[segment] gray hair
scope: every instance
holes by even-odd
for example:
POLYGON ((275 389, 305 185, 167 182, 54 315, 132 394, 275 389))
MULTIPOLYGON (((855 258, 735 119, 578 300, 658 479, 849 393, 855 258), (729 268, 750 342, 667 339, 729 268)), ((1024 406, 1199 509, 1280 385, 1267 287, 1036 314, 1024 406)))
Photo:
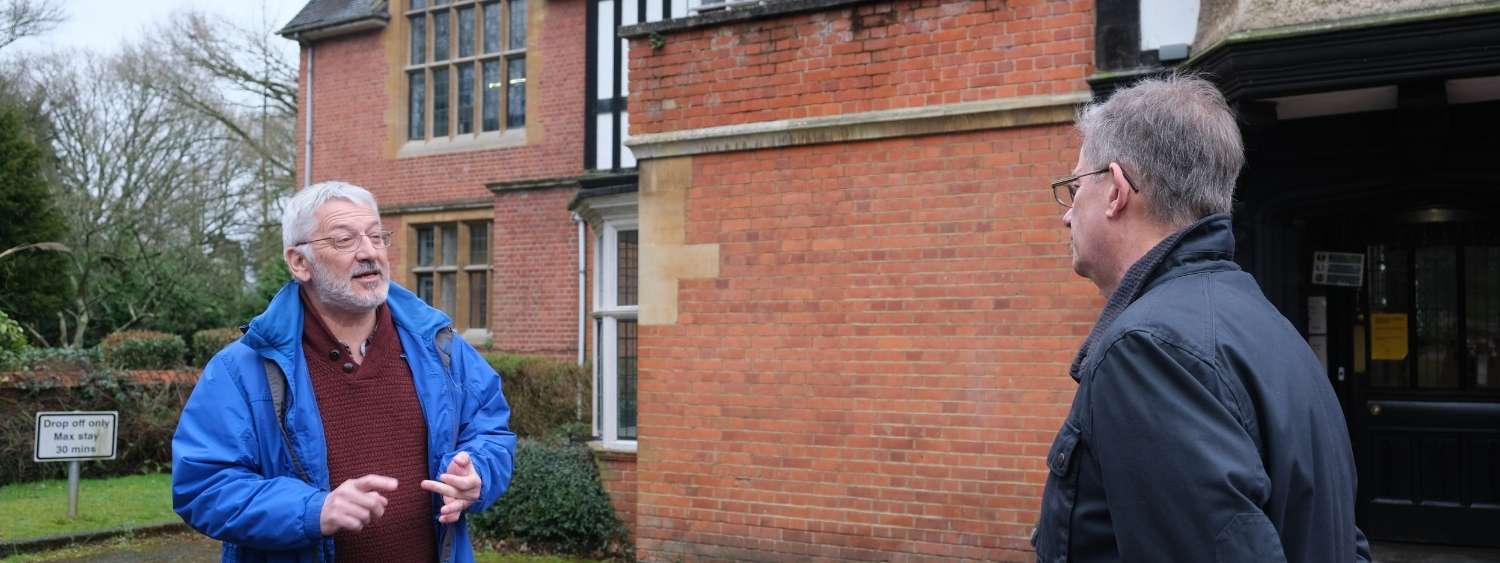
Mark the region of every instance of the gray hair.
POLYGON ((1112 161, 1122 164, 1128 178, 1143 195, 1148 216, 1168 226, 1182 227, 1210 214, 1230 212, 1237 177, 1244 162, 1244 150, 1236 120, 1225 99, 1212 83, 1197 76, 1177 74, 1161 78, 1145 79, 1112 95, 1107 101, 1088 105, 1080 111, 1076 124, 1083 137, 1081 155, 1087 170, 1102 168, 1112 161))
MULTIPOLYGON (((379 217, 379 209, 372 194, 363 188, 343 181, 329 181, 308 186, 297 193, 286 203, 282 218, 283 242, 285 247, 289 248, 308 239, 316 228, 316 210, 331 199, 342 199, 370 208, 379 217)), ((310 258, 310 254, 304 250, 303 253, 310 258)))

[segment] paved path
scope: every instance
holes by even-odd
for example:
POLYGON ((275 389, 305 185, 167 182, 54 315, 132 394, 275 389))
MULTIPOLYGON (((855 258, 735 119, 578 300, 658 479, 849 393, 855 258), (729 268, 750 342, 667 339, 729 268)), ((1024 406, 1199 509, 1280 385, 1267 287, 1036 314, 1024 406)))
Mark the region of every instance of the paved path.
POLYGON ((57 559, 47 559, 47 563, 145 563, 168 562, 209 562, 218 561, 220 557, 220 546, 218 542, 196 533, 178 533, 137 539, 108 541, 86 549, 87 553, 81 553, 76 557, 57 559))

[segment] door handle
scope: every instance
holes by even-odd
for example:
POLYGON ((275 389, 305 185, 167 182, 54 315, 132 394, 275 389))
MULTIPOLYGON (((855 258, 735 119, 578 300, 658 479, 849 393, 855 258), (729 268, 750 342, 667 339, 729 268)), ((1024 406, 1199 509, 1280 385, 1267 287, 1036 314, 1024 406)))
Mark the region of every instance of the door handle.
POLYGON ((1382 413, 1382 408, 1380 404, 1376 403, 1369 404, 1368 410, 1371 416, 1378 416, 1382 413))

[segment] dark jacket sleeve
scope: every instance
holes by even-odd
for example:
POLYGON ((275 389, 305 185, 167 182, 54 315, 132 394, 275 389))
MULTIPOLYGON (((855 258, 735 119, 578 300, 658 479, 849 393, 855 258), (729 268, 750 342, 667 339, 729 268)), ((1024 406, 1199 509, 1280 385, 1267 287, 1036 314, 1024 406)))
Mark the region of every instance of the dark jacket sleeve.
POLYGON ((1141 330, 1126 333, 1109 346, 1091 378, 1088 431, 1097 460, 1122 561, 1268 562, 1285 560, 1279 534, 1260 507, 1269 494, 1270 481, 1253 441, 1211 360, 1141 330))

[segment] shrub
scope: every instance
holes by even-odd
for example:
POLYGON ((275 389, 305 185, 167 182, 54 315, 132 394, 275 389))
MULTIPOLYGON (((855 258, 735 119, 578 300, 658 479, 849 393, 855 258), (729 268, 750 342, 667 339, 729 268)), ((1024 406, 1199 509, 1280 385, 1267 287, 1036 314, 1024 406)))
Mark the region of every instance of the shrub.
POLYGON ((120 412, 116 459, 84 462, 84 473, 91 477, 156 472, 171 467, 171 441, 180 411, 192 389, 192 384, 142 383, 120 378, 106 371, 88 373, 75 385, 62 385, 57 378, 62 374, 37 372, 25 374, 19 386, 0 389, 0 424, 0 486, 12 483, 66 477, 67 463, 37 463, 32 461, 34 442, 34 416, 37 411, 95 410, 120 412))
POLYGON ((588 368, 571 363, 543 357, 501 353, 486 353, 485 357, 494 369, 501 374, 504 394, 511 407, 510 429, 520 436, 540 438, 546 436, 565 424, 589 421, 589 397, 590 381, 588 368))
POLYGON ((585 445, 558 440, 521 439, 518 444, 514 475, 507 491, 496 504, 483 513, 473 516, 469 524, 479 539, 502 542, 519 549, 587 555, 596 555, 617 548, 625 536, 624 528, 615 514, 601 483, 592 453, 585 445))
POLYGON ((0 310, 0 353, 19 353, 27 344, 27 340, 23 329, 18 322, 12 319, 0 310))
POLYGON ((236 328, 220 328, 214 329, 201 330, 193 334, 192 338, 193 366, 202 367, 218 352, 226 346, 238 339, 241 335, 241 331, 236 328))
POLYGON ((181 366, 186 349, 183 339, 178 335, 144 330, 130 330, 110 334, 100 343, 100 349, 106 364, 112 367, 126 369, 169 369, 181 366))
POLYGON ((22 370, 44 372, 85 372, 93 370, 95 366, 102 365, 102 359, 98 348, 38 348, 28 347, 0 359, 0 371, 22 370))

